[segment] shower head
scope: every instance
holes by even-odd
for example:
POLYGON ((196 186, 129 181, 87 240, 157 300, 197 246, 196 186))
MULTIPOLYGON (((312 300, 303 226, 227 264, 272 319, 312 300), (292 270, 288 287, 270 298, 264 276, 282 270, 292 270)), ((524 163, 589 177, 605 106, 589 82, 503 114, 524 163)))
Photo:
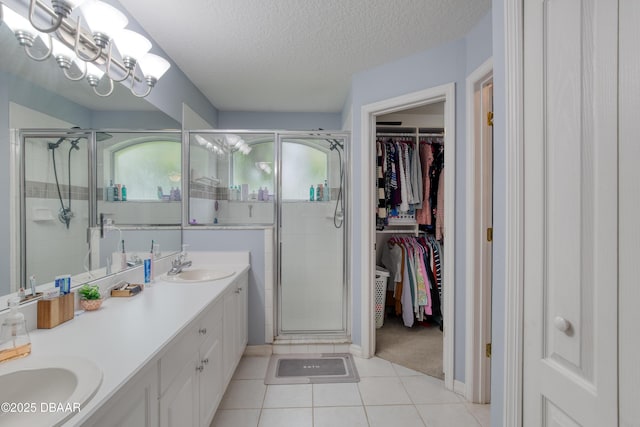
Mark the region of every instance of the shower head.
POLYGON ((66 137, 61 137, 63 138, 59 138, 57 142, 53 143, 49 142, 48 145, 48 149, 54 150, 54 149, 58 148, 63 141, 67 139, 66 137))
POLYGON ((335 139, 331 139, 333 140, 327 140, 328 143, 329 141, 330 146, 329 148, 331 151, 336 150, 338 149, 343 150, 344 148, 343 144, 339 141, 335 139))
MULTIPOLYGON (((87 136, 82 136, 72 140, 68 137, 62 137, 58 139, 55 143, 49 142, 47 148, 53 150, 58 148, 63 141, 69 140, 72 146, 71 148, 74 149, 79 150, 78 144, 79 140, 87 136)), ((106 132, 96 132, 96 141, 99 142, 106 141, 114 136, 106 132)), ((81 129, 76 127, 75 127, 71 129, 81 129)))

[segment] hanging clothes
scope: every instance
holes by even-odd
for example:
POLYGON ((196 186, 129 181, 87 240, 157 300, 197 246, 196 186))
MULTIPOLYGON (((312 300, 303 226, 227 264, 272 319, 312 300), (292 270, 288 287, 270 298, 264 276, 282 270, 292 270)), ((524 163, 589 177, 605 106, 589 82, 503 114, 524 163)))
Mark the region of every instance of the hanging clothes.
POLYGON ((423 196, 423 182, 418 178, 422 173, 422 166, 415 153, 415 138, 403 136, 399 137, 380 138, 376 139, 376 153, 377 195, 378 201, 376 211, 376 224, 378 229, 382 229, 389 224, 389 220, 414 218, 416 206, 422 206, 423 196))
POLYGON ((444 195, 445 191, 444 168, 442 168, 439 178, 437 194, 436 224, 436 240, 442 241, 444 237, 445 230, 444 217, 445 206, 444 205, 444 195))
POLYGON ((413 326, 415 320, 422 321, 428 318, 436 323, 442 325, 441 303, 441 283, 437 278, 439 274, 436 268, 434 252, 438 251, 438 259, 441 255, 436 241, 432 238, 394 236, 384 245, 381 262, 390 271, 394 281, 394 297, 396 301, 396 314, 401 315, 405 326, 409 327, 413 326))
POLYGON ((432 148, 430 145, 424 144, 419 144, 420 158, 422 165, 422 172, 423 194, 422 208, 416 211, 416 220, 418 224, 431 225, 432 223, 431 202, 430 204, 431 184, 430 172, 434 158, 432 148))

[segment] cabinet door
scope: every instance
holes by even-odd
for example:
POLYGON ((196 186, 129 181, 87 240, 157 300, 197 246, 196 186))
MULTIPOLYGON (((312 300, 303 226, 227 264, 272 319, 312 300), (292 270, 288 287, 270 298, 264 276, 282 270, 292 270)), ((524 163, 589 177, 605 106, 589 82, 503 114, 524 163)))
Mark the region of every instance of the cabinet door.
POLYGON ((223 360, 224 382, 226 386, 231 377, 235 368, 237 351, 237 314, 237 294, 235 293, 236 287, 231 285, 224 295, 223 333, 223 360))
POLYGON ((86 424, 95 427, 111 427, 115 426, 122 427, 154 427, 158 425, 158 375, 156 365, 152 363, 138 379, 134 379, 131 385, 127 385, 125 389, 118 393, 113 403, 107 403, 96 415, 97 419, 94 421, 91 420, 86 424))
POLYGON ((243 279, 240 279, 237 285, 237 304, 238 308, 237 313, 237 320, 236 320, 238 340, 237 346, 238 356, 238 360, 242 357, 248 340, 248 280, 246 274, 243 279))
POLYGON ((193 356, 183 367, 160 400, 160 425, 164 427, 183 427, 192 426, 194 427, 199 425, 198 414, 198 371, 196 371, 198 355, 195 351, 193 356))
POLYGON ((202 366, 202 370, 199 376, 199 388, 200 398, 199 402, 200 412, 200 426, 209 426, 212 420, 216 410, 222 398, 223 390, 223 365, 222 342, 223 338, 222 325, 223 324, 219 323, 208 333, 208 337, 201 347, 200 356, 200 366, 202 366))

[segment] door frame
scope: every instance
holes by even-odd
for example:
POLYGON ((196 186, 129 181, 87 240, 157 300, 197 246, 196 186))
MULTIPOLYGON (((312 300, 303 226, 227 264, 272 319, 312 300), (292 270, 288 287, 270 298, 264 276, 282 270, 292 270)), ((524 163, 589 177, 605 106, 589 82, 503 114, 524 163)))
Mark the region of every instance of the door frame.
POLYGON ((483 158, 487 143, 492 144, 486 140, 484 133, 484 101, 482 97, 485 82, 493 78, 493 60, 489 58, 466 78, 466 146, 466 170, 467 174, 466 189, 466 314, 465 388, 467 400, 476 403, 488 403, 490 399, 490 360, 486 354, 485 345, 491 342, 491 295, 492 279, 482 267, 483 261, 489 250, 484 243, 485 225, 477 221, 479 212, 484 212, 486 201, 484 194, 491 192, 492 181, 488 187, 483 179, 483 158))
MULTIPOLYGON (((503 105, 503 111, 493 111, 504 114, 502 120, 494 118, 494 141, 502 140, 506 154, 505 163, 505 223, 504 227, 505 255, 504 276, 502 280, 504 299, 498 302, 495 291, 492 296, 498 305, 504 303, 504 325, 495 324, 494 335, 504 336, 503 352, 504 362, 504 371, 496 376, 502 379, 503 406, 502 413, 503 426, 521 427, 523 422, 523 375, 524 281, 524 107, 523 93, 524 69, 523 59, 524 47, 524 0, 506 0, 501 18, 504 26, 503 45, 499 45, 500 39, 494 44, 494 52, 504 49, 504 69, 500 70, 503 80, 503 94, 494 92, 494 100, 501 96, 496 105, 503 105)), ((494 285, 499 272, 494 269, 494 285)), ((494 374, 498 371, 494 365, 494 374)))
MULTIPOLYGON (((445 387, 450 390, 454 390, 454 349, 455 315, 454 287, 455 281, 455 246, 455 161, 456 157, 455 146, 455 82, 442 85, 361 106, 361 145, 362 149, 361 166, 363 177, 360 190, 361 202, 365 212, 374 212, 377 205, 375 186, 376 156, 375 146, 372 142, 375 135, 376 116, 438 102, 445 101, 444 111, 445 135, 445 223, 449 225, 444 236, 444 241, 443 302, 442 307, 447 319, 443 334, 443 369, 445 377, 445 387)), ((362 282, 361 291, 361 312, 362 356, 368 358, 375 356, 375 347, 376 333, 374 315, 374 287, 368 284, 374 283, 376 261, 375 256, 375 224, 373 215, 364 214, 360 224, 363 249, 360 254, 360 261, 362 282)))

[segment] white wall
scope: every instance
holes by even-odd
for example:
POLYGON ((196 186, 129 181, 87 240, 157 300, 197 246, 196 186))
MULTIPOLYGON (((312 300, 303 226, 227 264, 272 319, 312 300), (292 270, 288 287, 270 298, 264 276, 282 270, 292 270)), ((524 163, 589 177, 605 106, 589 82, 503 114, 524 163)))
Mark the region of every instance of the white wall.
POLYGON ((619 270, 619 366, 620 426, 627 427, 638 425, 640 417, 640 370, 637 357, 640 346, 640 335, 638 331, 640 316, 637 306, 640 295, 638 280, 640 276, 640 264, 637 259, 640 252, 640 228, 637 221, 640 216, 640 170, 638 166, 640 159, 640 147, 637 142, 640 131, 640 100, 638 96, 640 85, 637 77, 640 72, 640 3, 634 0, 622 0, 620 4, 620 32, 619 115, 620 119, 619 184, 619 270))
POLYGON ((505 85, 506 67, 505 63, 504 14, 504 6, 507 0, 492 0, 493 54, 494 69, 493 73, 494 119, 493 135, 494 141, 494 152, 493 165, 494 169, 493 206, 493 250, 492 307, 492 358, 491 381, 491 422, 493 427, 503 426, 503 410, 505 375, 504 377, 505 333, 505 295, 506 279, 505 275, 506 239, 504 226, 506 222, 506 159, 507 145, 504 117, 506 117, 505 102, 506 102, 505 85))

